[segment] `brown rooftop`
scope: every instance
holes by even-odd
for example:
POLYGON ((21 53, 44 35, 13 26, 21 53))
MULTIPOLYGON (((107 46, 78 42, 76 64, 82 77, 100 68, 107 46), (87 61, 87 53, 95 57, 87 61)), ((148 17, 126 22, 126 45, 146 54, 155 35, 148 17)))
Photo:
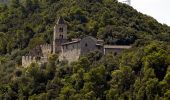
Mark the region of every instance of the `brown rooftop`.
POLYGON ((133 46, 129 46, 125 45, 127 46, 123 45, 104 45, 104 48, 113 49, 129 49, 133 46))

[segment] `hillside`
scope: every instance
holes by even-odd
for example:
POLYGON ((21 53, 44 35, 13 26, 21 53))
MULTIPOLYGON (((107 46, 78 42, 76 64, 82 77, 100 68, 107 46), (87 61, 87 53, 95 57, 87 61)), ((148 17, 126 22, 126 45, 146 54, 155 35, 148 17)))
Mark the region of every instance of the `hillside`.
POLYGON ((69 26, 69 33, 70 37, 79 37, 85 35, 91 35, 96 37, 105 39, 106 42, 110 44, 130 44, 134 43, 137 39, 151 39, 149 38, 161 39, 160 35, 163 37, 167 37, 170 28, 165 25, 162 25, 152 18, 137 12, 137 11, 130 7, 126 5, 118 3, 116 0, 94 0, 90 1, 86 0, 82 0, 78 1, 74 0, 52 1, 44 2, 46 1, 39 2, 36 0, 27 0, 21 4, 14 1, 18 0, 12 0, 7 10, 6 6, 2 6, 0 11, 1 15, 0 20, 0 24, 1 28, 0 29, 1 35, 5 34, 4 38, 5 37, 9 37, 7 39, 8 42, 4 42, 2 38, 1 40, 3 44, 0 44, 0 54, 9 53, 13 50, 19 48, 23 49, 28 46, 31 48, 40 43, 45 42, 51 42, 52 36, 53 27, 55 23, 58 16, 63 16, 67 22, 69 26))
POLYGON ((20 0, 13 0, 7 5, 0 5, 0 82, 0 98, 5 99, 11 99, 15 100, 20 99, 46 100, 51 99, 72 100, 83 99, 94 100, 98 99, 105 100, 121 99, 154 100, 152 99, 158 100, 162 98, 166 100, 170 99, 170 54, 170 27, 161 24, 151 17, 145 15, 138 12, 131 7, 127 5, 119 3, 115 0, 20 0), (49 58, 49 62, 43 66, 39 67, 37 64, 33 64, 29 67, 25 69, 21 68, 21 56, 27 53, 31 49, 35 47, 36 45, 44 43, 51 43, 52 41, 53 28, 59 16, 62 16, 68 25, 68 30, 69 38, 78 37, 82 37, 86 35, 91 35, 100 39, 104 39, 106 44, 133 45, 133 49, 129 50, 118 56, 114 57, 110 55, 102 57, 99 52, 94 52, 79 59, 79 61, 69 65, 65 62, 57 62, 57 55, 51 55, 49 58))
POLYGON ((0 0, 0 3, 7 3, 9 1, 7 0, 0 0))

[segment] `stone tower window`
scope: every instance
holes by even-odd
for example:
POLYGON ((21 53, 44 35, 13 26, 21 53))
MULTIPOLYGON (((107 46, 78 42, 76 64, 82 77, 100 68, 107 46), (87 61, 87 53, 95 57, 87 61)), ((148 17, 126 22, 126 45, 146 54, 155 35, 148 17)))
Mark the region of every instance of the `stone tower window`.
POLYGON ((63 28, 61 28, 63 27, 59 28, 59 32, 63 32, 63 28))
POLYGON ((88 46, 86 42, 85 47, 87 47, 88 46))
POLYGON ((60 39, 63 39, 63 35, 59 35, 60 39))

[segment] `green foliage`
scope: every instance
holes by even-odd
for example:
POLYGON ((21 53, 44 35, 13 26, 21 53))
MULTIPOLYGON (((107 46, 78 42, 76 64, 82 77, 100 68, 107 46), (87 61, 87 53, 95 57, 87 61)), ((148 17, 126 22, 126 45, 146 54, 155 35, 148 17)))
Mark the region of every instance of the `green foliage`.
POLYGON ((170 29, 168 26, 159 24, 156 20, 140 13, 128 6, 117 2, 117 0, 12 0, 8 5, 0 5, 0 74, 0 98, 4 99, 23 100, 43 100, 41 99, 52 100, 58 99, 65 100, 110 100, 116 99, 125 100, 161 100, 159 99, 170 100, 170 53, 169 41, 170 35, 169 36, 170 29), (88 54, 80 58, 79 61, 69 64, 65 62, 58 62, 58 55, 50 55, 48 59, 48 63, 41 65, 34 63, 25 69, 20 68, 21 62, 21 56, 28 52, 28 50, 33 48, 38 45, 44 43, 52 43, 53 27, 58 16, 63 16, 67 24, 70 38, 77 37, 81 37, 87 35, 91 35, 100 39, 104 39, 106 44, 118 44, 125 45, 133 44, 134 48, 129 51, 127 51, 118 56, 106 55, 102 57, 102 53, 97 51, 88 54))
POLYGON ((100 38, 104 39, 106 43, 111 44, 123 44, 123 45, 135 43, 136 40, 141 39, 146 39, 150 38, 150 39, 154 38, 158 40, 168 41, 169 43, 168 36, 169 38, 168 32, 170 32, 170 28, 168 26, 159 24, 157 21, 150 17, 141 14, 136 11, 130 7, 126 5, 118 3, 116 0, 95 0, 91 1, 87 0, 56 0, 40 0, 42 1, 36 0, 11 0, 9 4, 0 6, 0 31, 5 35, 3 36, 8 37, 7 40, 1 39, 0 44, 0 54, 4 54, 9 53, 15 49, 23 49, 27 47, 32 48, 39 44, 46 42, 51 43, 52 39, 52 35, 53 27, 58 16, 63 16, 68 25, 69 31, 69 35, 71 38, 75 37, 79 37, 87 35, 91 35, 100 38))
MULTIPOLYGON (((109 100, 118 99, 133 99, 150 100, 155 99, 159 100, 161 98, 168 100, 169 98, 170 68, 169 59, 170 55, 169 53, 170 47, 165 45, 166 43, 155 41, 146 46, 140 48, 125 52, 121 55, 114 57, 111 55, 107 55, 103 57, 100 57, 98 52, 93 52, 85 56, 81 57, 78 61, 68 65, 64 63, 58 62, 58 55, 50 55, 48 63, 40 66, 38 64, 34 63, 25 69, 18 69, 11 73, 11 75, 5 77, 1 77, 0 88, 0 96, 5 99, 11 99, 9 98, 20 99, 32 99, 30 100, 45 99, 49 100, 52 99, 70 100, 94 99, 92 100, 101 99, 105 99, 109 100), (10 80, 6 80, 7 77, 10 80)), ((2 57, 1 61, 5 62, 7 60, 2 57)), ((0 73, 3 75, 5 73, 0 73)))

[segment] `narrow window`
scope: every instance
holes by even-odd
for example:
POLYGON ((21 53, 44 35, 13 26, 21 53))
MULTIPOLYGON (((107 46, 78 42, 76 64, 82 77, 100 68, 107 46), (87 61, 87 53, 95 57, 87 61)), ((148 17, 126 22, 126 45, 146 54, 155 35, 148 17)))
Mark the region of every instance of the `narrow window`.
POLYGON ((118 55, 117 54, 117 52, 114 52, 114 56, 118 55))
POLYGON ((88 46, 86 42, 85 47, 87 47, 88 46))
POLYGON ((59 35, 60 39, 63 39, 63 35, 59 35))
POLYGON ((59 32, 63 32, 63 28, 59 28, 59 32))

